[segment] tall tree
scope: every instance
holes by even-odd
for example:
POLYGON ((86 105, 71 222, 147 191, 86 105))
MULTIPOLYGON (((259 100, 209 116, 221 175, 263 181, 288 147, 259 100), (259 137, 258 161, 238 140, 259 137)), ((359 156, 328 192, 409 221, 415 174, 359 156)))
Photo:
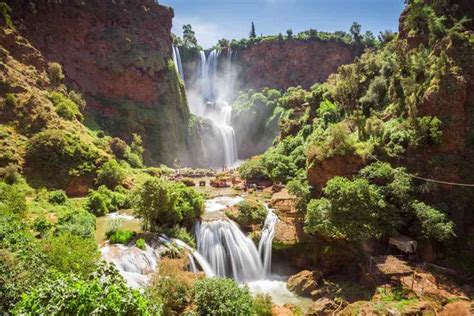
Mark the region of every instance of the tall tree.
POLYGON ((190 48, 194 48, 197 47, 197 40, 195 36, 195 32, 192 30, 192 26, 190 24, 186 24, 184 25, 183 26, 183 39, 184 45, 190 48))
POLYGON ((286 31, 287 35, 287 39, 291 40, 293 37, 293 33, 292 29, 289 29, 286 31))
POLYGON ((251 22, 251 29, 249 35, 249 36, 251 39, 256 38, 256 34, 254 22, 251 22))

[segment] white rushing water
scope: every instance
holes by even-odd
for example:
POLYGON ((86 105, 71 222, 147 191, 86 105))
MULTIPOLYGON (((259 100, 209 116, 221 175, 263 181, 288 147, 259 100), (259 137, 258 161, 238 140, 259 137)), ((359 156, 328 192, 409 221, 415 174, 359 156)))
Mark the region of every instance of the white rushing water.
MULTIPOLYGON (((236 137, 235 132, 231 124, 232 107, 228 103, 234 93, 234 82, 235 72, 232 63, 233 52, 228 48, 227 56, 223 57, 225 62, 223 66, 219 67, 219 63, 221 52, 220 50, 212 50, 206 55, 205 51, 200 51, 199 60, 199 66, 195 75, 196 79, 192 86, 186 86, 186 90, 191 111, 194 115, 208 119, 212 126, 212 136, 205 138, 213 144, 203 144, 210 151, 209 155, 213 157, 222 157, 221 161, 214 162, 214 167, 221 167, 223 166, 232 167, 238 159, 236 137)), ((184 81, 184 74, 179 49, 173 45, 173 59, 175 63, 177 71, 184 81)))
POLYGON ((253 241, 242 232, 236 223, 228 219, 222 219, 197 223, 195 227, 195 233, 198 252, 208 261, 216 276, 230 277, 240 282, 245 282, 263 279, 270 275, 271 265, 271 248, 277 216, 269 208, 262 233, 262 237, 258 249, 253 241))

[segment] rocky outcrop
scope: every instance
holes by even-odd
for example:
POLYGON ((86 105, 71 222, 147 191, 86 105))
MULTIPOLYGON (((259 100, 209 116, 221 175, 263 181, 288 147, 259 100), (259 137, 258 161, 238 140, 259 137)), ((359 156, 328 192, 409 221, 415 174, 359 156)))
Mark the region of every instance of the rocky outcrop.
POLYGON ((287 282, 287 288, 291 291, 301 296, 309 297, 313 296, 315 291, 317 291, 322 275, 321 271, 313 271, 305 270, 291 276, 290 277, 287 282))
POLYGON ((129 139, 134 132, 140 134, 144 140, 146 160, 153 163, 163 162, 171 164, 184 145, 187 134, 189 114, 183 86, 179 83, 171 58, 171 30, 173 11, 150 0, 140 0, 129 2, 108 0, 62 1, 39 1, 13 0, 10 4, 14 21, 23 35, 40 51, 47 61, 55 61, 62 64, 66 78, 66 84, 85 95, 88 105, 89 121, 93 121, 111 135, 129 139))
POLYGON ((317 191, 321 191, 329 180, 337 176, 349 177, 357 173, 366 163, 358 156, 354 154, 350 155, 340 156, 334 156, 323 160, 319 160, 314 156, 308 155, 307 162, 308 160, 307 178, 309 182, 317 191))
POLYGON ((260 89, 266 87, 285 89, 292 86, 301 86, 308 88, 316 83, 325 81, 329 75, 335 72, 340 65, 351 63, 355 56, 355 52, 350 45, 335 41, 328 40, 328 41, 319 40, 303 41, 295 40, 291 41, 286 40, 257 43, 239 50, 237 54, 240 67, 242 83, 245 88, 260 89))

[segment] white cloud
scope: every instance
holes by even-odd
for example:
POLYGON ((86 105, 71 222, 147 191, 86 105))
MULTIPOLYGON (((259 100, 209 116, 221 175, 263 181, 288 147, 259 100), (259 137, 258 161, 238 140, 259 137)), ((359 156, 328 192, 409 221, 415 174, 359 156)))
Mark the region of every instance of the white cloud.
POLYGON ((185 24, 191 24, 192 28, 196 34, 197 39, 199 44, 204 48, 209 48, 216 44, 219 39, 227 37, 220 27, 216 24, 204 21, 197 17, 188 17, 184 18, 180 17, 181 18, 173 18, 173 32, 178 35, 182 37, 182 26, 185 24))

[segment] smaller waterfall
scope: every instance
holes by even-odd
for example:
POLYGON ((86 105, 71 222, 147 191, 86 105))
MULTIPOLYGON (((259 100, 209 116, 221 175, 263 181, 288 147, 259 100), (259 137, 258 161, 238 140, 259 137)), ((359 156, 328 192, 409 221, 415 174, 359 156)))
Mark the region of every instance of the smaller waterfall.
POLYGON ((212 268, 203 256, 183 241, 178 239, 172 239, 177 245, 182 247, 189 251, 189 256, 191 267, 191 271, 196 273, 198 270, 195 262, 194 259, 198 262, 207 277, 211 277, 215 276, 215 274, 212 268))
POLYGON ((247 281, 261 279, 263 267, 256 248, 252 240, 244 235, 235 223, 227 219, 200 223, 196 224, 195 231, 198 251, 209 263, 216 275, 224 277, 231 277, 239 282, 243 282, 247 281))
POLYGON ((172 53, 174 63, 178 74, 183 81, 184 83, 184 74, 181 59, 180 55, 179 48, 173 45, 172 48, 172 53))
POLYGON ((268 212, 262 229, 261 236, 259 243, 258 250, 262 260, 265 276, 269 276, 271 273, 271 266, 272 244, 275 233, 275 227, 278 220, 278 217, 274 214, 272 210, 267 207, 268 212))
POLYGON ((136 247, 127 246, 119 244, 107 244, 100 249, 102 257, 106 261, 114 264, 129 286, 133 288, 140 288, 146 286, 149 280, 149 276, 156 268, 157 262, 159 259, 159 254, 155 249, 147 245, 144 251, 136 247))

